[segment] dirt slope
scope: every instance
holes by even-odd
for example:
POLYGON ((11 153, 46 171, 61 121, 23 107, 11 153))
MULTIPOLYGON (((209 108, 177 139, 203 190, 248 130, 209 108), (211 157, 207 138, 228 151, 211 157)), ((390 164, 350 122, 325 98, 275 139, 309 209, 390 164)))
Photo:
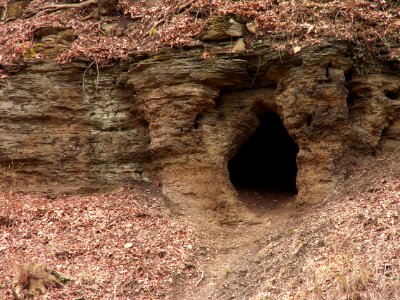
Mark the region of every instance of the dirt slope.
POLYGON ((236 225, 217 227, 205 222, 196 228, 202 243, 199 249, 209 249, 208 253, 199 263, 198 272, 203 271, 203 280, 195 287, 186 292, 185 299, 387 299, 400 299, 400 229, 399 224, 400 204, 400 164, 399 155, 381 154, 364 161, 360 167, 354 168, 352 175, 320 204, 310 207, 293 207, 289 202, 272 209, 267 209, 264 214, 255 218, 253 222, 246 222, 236 225))
MULTIPOLYGON (((101 196, 48 199, 19 194, 15 195, 18 205, 12 207, 12 224, 7 227, 6 219, 2 218, 0 257, 0 293, 2 299, 13 299, 12 288, 21 287, 20 295, 24 294, 29 282, 47 272, 69 280, 62 285, 43 279, 43 295, 37 295, 36 299, 260 299, 400 299, 400 229, 399 225, 400 205, 400 154, 379 153, 376 157, 365 159, 361 165, 354 168, 350 177, 321 203, 314 206, 296 206, 289 196, 273 194, 250 195, 248 190, 243 195, 249 209, 248 218, 241 222, 231 221, 218 211, 183 211, 180 215, 158 194, 155 187, 137 187, 101 196), (25 266, 32 262, 43 267, 44 271, 34 266, 30 276, 25 266)), ((2 198, 2 213, 6 211, 6 205, 11 198, 2 198)))

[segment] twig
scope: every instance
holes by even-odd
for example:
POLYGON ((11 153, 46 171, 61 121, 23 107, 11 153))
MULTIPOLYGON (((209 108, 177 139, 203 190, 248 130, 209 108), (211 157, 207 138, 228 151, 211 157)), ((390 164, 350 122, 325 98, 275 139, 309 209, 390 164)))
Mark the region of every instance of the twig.
POLYGON ((110 300, 112 300, 116 299, 116 293, 117 287, 117 283, 114 283, 114 287, 113 292, 110 297, 110 300))
POLYGON ((85 89, 85 77, 87 72, 95 62, 93 61, 85 70, 82 76, 82 89, 85 95, 87 95, 85 89))
POLYGON ((201 275, 200 279, 196 282, 195 287, 196 287, 200 284, 204 277, 204 273, 205 272, 201 271, 201 275))
POLYGON ((96 94, 98 90, 99 78, 99 68, 97 62, 95 62, 97 75, 96 76, 96 83, 95 88, 95 92, 96 94))
POLYGON ((82 88, 85 95, 87 95, 85 89, 85 79, 87 71, 95 64, 96 68, 96 80, 95 89, 95 93, 97 93, 99 81, 99 69, 98 65, 96 61, 92 61, 92 62, 85 70, 82 76, 82 88))
POLYGON ((258 59, 258 63, 256 71, 253 79, 251 85, 252 88, 253 86, 254 85, 259 72, 260 67, 261 63, 261 59, 258 53, 257 55, 258 59))
POLYGON ((136 200, 132 200, 135 205, 141 210, 142 208, 136 200))

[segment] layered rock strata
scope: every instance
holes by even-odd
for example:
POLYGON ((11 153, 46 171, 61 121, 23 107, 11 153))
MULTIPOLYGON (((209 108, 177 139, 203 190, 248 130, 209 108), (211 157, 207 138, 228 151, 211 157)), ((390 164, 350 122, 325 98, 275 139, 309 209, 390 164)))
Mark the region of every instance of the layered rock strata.
POLYGON ((345 43, 336 42, 304 50, 294 55, 281 55, 267 47, 251 53, 231 54, 214 54, 204 59, 198 51, 168 53, 143 60, 132 65, 114 66, 98 70, 85 61, 60 66, 46 61, 27 63, 23 68, 7 69, 7 77, 0 79, 1 142, 0 159, 4 170, 12 166, 19 190, 56 193, 95 190, 116 186, 131 180, 153 180, 161 183, 165 195, 175 202, 225 207, 237 200, 237 194, 229 179, 228 162, 259 125, 261 115, 271 111, 279 115, 289 134, 299 147, 297 158, 297 202, 315 203, 322 200, 338 181, 342 180, 357 158, 373 154, 376 150, 398 151, 400 143, 400 78, 397 66, 379 62, 356 64, 352 61, 350 48, 345 43))

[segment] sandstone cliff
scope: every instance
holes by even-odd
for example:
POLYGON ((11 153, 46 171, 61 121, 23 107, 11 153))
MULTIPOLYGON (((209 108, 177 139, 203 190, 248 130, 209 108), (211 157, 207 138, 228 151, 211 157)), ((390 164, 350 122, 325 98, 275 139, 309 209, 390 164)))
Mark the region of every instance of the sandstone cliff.
MULTIPOLYGON (((298 192, 297 201, 309 203, 321 201, 327 191, 344 178, 358 158, 379 151, 397 151, 400 144, 400 87, 399 64, 374 60, 359 62, 353 59, 350 46, 338 40, 318 46, 307 48, 295 54, 281 54, 264 44, 253 52, 213 54, 204 59, 196 50, 166 53, 97 69, 93 63, 77 59, 72 63, 60 65, 47 60, 29 60, 17 65, 3 66, 7 75, 0 79, 1 143, 0 159, 4 177, 11 178, 18 190, 53 194, 92 191, 100 191, 135 180, 148 180, 160 183, 165 195, 175 202, 206 207, 229 207, 237 201, 237 194, 229 178, 228 162, 259 125, 262 116, 269 112, 278 114, 289 135, 298 146, 296 183, 298 192)), ((62 46, 57 32, 49 32, 48 37, 62 46)), ((41 51, 58 51, 44 43, 41 51)), ((41 33, 41 39, 46 41, 46 33, 41 33)))

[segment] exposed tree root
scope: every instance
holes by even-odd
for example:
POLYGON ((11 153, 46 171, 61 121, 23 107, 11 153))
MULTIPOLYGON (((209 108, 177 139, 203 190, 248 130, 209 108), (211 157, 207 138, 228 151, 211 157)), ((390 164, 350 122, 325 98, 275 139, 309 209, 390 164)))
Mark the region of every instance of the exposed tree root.
MULTIPOLYGON (((45 12, 53 12, 64 9, 82 8, 87 7, 91 5, 97 5, 97 8, 92 11, 89 15, 83 18, 84 21, 93 18, 97 18, 103 15, 106 15, 116 10, 117 2, 110 0, 87 0, 79 3, 63 4, 55 4, 42 7, 40 12, 33 15, 39 15, 45 12)), ((29 17, 33 16, 28 13, 29 17)))
POLYGON ((85 1, 80 3, 70 4, 59 4, 49 5, 42 8, 42 10, 47 10, 54 11, 62 9, 76 8, 80 8, 88 6, 94 4, 98 4, 98 0, 87 0, 85 1))

